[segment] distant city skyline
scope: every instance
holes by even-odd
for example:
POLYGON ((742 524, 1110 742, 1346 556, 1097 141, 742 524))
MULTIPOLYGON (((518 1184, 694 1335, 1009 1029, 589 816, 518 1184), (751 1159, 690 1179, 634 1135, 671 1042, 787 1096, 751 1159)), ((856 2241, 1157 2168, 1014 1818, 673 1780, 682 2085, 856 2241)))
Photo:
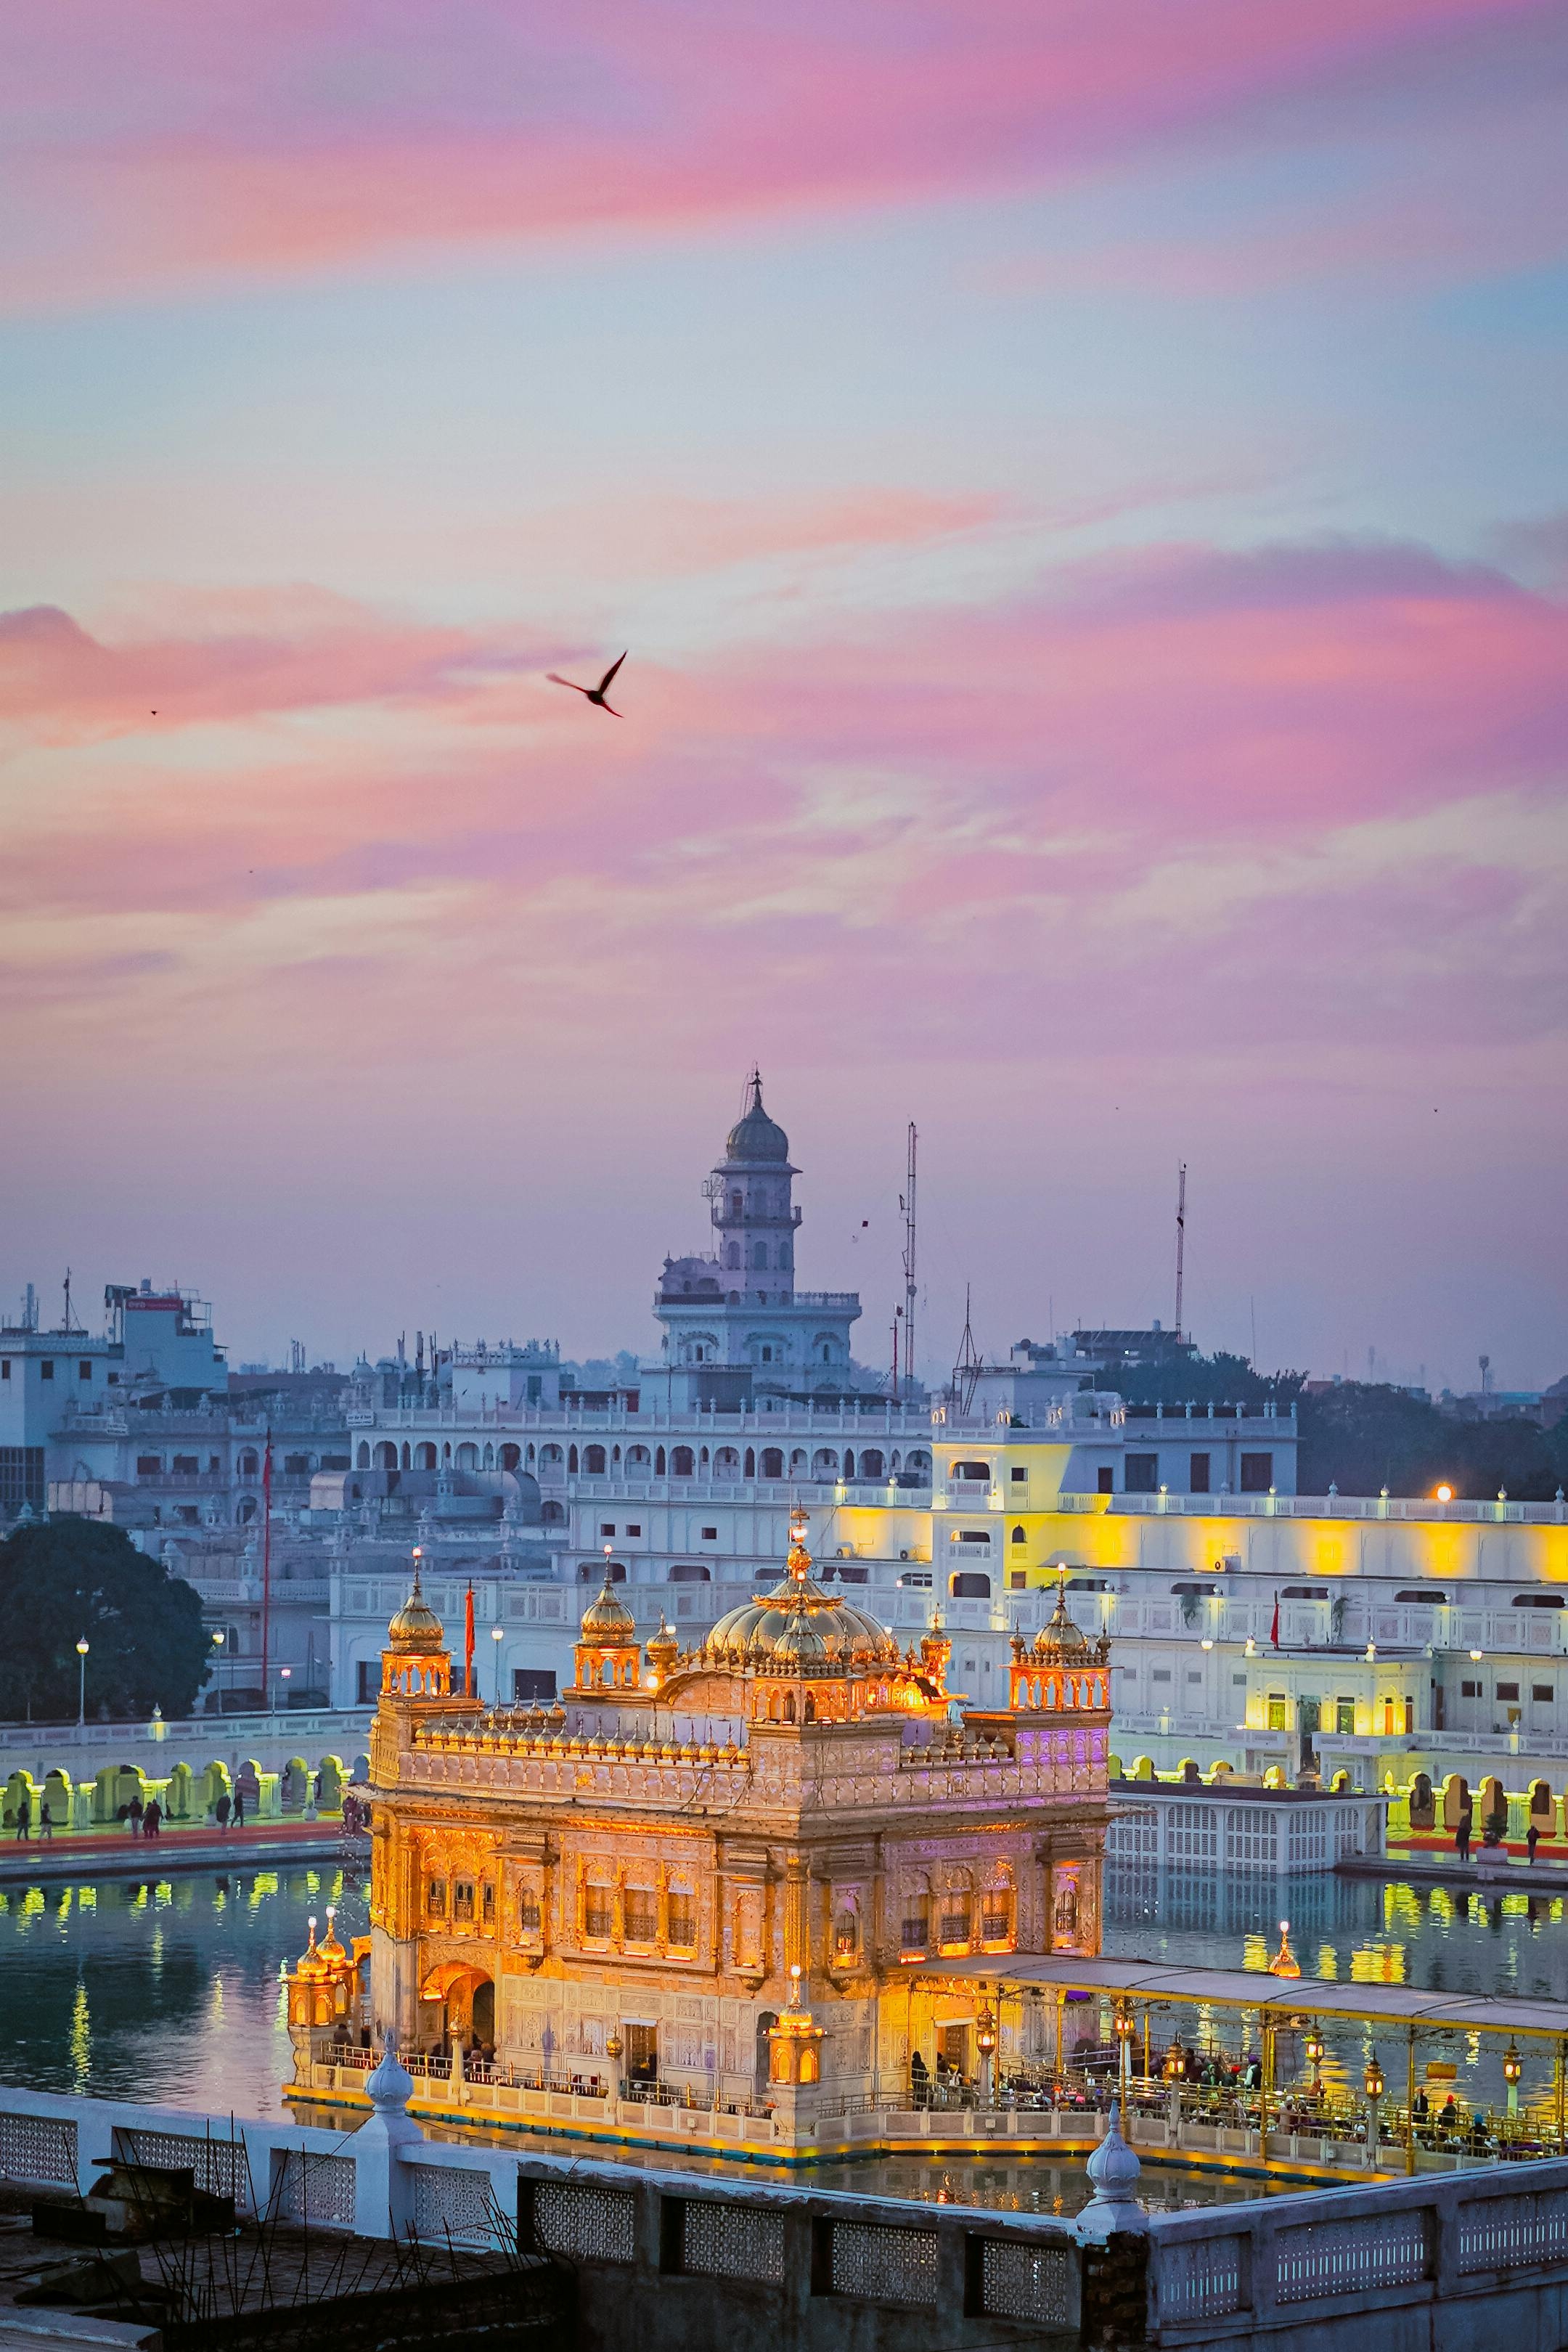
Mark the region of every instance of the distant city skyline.
MULTIPOLYGON (((252 1360, 287 1370, 291 1340, 303 1342, 308 1365, 329 1360, 344 1371, 363 1348, 373 1360, 434 1330, 441 1343, 554 1339, 568 1360, 657 1354, 659 1335, 651 1303, 662 1255, 712 1245, 700 1185, 746 1091, 739 1081, 690 1140, 672 1183, 645 1194, 630 1160, 595 1196, 585 1175, 572 1225, 574 1246, 500 1264, 489 1286, 478 1267, 485 1237, 461 1227, 443 1258, 439 1214, 420 1242, 425 1266, 377 1273, 349 1238, 349 1260, 359 1275, 327 1276, 318 1295, 285 1280, 256 1285, 243 1240, 229 1262, 221 1233, 200 1265, 170 1263, 164 1246, 149 1253, 133 1235, 97 1270, 79 1247, 71 1256, 73 1312, 96 1329, 106 1281, 176 1279, 213 1306, 215 1335, 234 1369, 252 1360), (291 1306, 279 1326, 279 1290, 291 1306)), ((1076 1192, 1083 1229, 1050 1228, 1043 1202, 1010 1200, 1008 1219, 969 1233, 940 1187, 949 1160, 941 1122, 922 1127, 921 1371, 929 1381, 945 1378, 958 1349, 968 1292, 976 1346, 995 1360, 1023 1339, 1044 1339, 1078 1327, 1173 1326, 1174 1270, 1174 1170, 1166 1200, 1134 1197, 1125 1182, 1112 1193, 1076 1192)), ((1276 1264, 1257 1265, 1258 1289, 1237 1286, 1250 1267, 1212 1263, 1235 1210, 1235 1185, 1225 1183, 1217 1205, 1205 1195, 1209 1171, 1189 1166, 1185 1329, 1205 1355, 1223 1350, 1253 1359, 1258 1370, 1478 1391, 1484 1352, 1497 1389, 1540 1389, 1568 1372, 1568 1340, 1553 1354, 1553 1324, 1542 1318, 1536 1354, 1510 1349, 1480 1332, 1467 1349, 1458 1298, 1449 1312, 1460 1336, 1439 1345, 1446 1308, 1440 1294, 1412 1293, 1404 1343, 1333 1329, 1313 1291, 1302 1238, 1280 1232, 1276 1264)), ((876 1171, 860 1192, 803 1140, 818 1124, 784 1082, 769 1089, 770 1107, 791 1124, 791 1156, 804 1168, 797 1272, 803 1287, 858 1288, 865 1309, 853 1341, 857 1360, 875 1369, 890 1351, 890 1322, 902 1296, 900 1168, 876 1171)), ((0 1261, 0 1299, 9 1320, 32 1280, 46 1328, 60 1320, 63 1278, 23 1263, 27 1235, 12 1225, 0 1261)))
POLYGON ((11 187, 0 273, 0 752, 6 1210, 0 1285, 178 1275, 209 1292, 234 1357, 380 1346, 398 1324, 552 1329, 580 1355, 637 1341, 661 1255, 702 1240, 698 1181, 756 1057, 796 1146, 810 1279, 864 1292, 863 1361, 899 1293, 896 1205, 910 1117, 924 1148, 926 1363, 957 1344, 966 1280, 987 1349, 1073 1318, 1169 1318, 1175 1168, 1192 1170, 1188 1322, 1205 1345, 1354 1375, 1368 1350, 1436 1385, 1540 1386, 1568 1369, 1563 975, 1568 627, 1561 11, 1494 0, 1104 0, 1095 8, 995 0, 521 7, 132 8, 85 0, 31 17, 0 94, 11 187), (611 719, 546 679, 596 677, 626 646, 611 719))

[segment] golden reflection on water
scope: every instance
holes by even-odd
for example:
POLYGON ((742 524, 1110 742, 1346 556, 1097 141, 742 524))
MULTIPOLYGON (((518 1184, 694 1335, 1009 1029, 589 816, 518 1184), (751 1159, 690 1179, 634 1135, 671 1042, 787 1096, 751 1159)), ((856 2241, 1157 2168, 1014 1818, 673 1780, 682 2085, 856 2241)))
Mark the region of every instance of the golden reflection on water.
POLYGON ((73 2074, 73 2088, 79 2095, 86 2095, 90 2085, 91 2060, 90 2012, 85 1982, 79 1978, 72 2007, 69 2034, 69 2053, 73 2074))

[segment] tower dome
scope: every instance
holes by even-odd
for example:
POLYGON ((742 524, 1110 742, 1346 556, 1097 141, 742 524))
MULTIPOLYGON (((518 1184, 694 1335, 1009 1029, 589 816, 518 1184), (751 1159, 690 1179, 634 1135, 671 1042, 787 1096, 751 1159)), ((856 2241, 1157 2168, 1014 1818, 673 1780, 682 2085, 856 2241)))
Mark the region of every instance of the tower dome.
POLYGON ((753 1068, 750 1082, 752 1096, 745 1112, 730 1132, 725 1150, 728 1162, 756 1162, 788 1163, 788 1138, 783 1129, 767 1114, 763 1107, 761 1072, 753 1068))
POLYGON ((634 1616, 617 1595, 607 1573, 601 1590, 584 1613, 581 1622, 581 1633, 584 1642, 600 1643, 635 1641, 636 1631, 634 1616))
POLYGON ((388 1643, 391 1648, 426 1651, 442 1648, 444 1642, 444 1630, 440 1621, 423 1596, 419 1571, 416 1567, 412 1589, 407 1599, 389 1622, 388 1643))

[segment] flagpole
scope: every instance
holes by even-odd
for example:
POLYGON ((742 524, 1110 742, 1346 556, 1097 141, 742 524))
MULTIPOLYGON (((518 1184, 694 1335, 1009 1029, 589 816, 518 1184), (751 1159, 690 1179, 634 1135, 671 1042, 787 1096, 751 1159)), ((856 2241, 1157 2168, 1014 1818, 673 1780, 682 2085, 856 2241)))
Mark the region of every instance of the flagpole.
POLYGON ((269 1660, 272 1448, 269 1425, 266 1433, 263 1472, 263 1504, 264 1515, 261 1676, 263 1711, 269 1711, 269 1660))

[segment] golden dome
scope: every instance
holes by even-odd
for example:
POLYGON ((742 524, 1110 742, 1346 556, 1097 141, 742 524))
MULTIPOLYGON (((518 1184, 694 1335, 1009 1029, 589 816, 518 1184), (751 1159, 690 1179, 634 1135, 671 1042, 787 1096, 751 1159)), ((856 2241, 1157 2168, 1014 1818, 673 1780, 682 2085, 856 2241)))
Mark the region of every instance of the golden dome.
POLYGON ((667 1622, 661 1609, 658 1629, 645 1645, 648 1661, 663 1674, 679 1657, 679 1644, 678 1637, 667 1622))
POLYGON ((317 1942, 316 1931, 317 1922, 313 1915, 309 1917, 309 1940, 307 1949, 297 1963, 295 1976, 308 1980, 324 1979, 331 1971, 331 1957, 324 1956, 317 1942))
POLYGON ((601 1591, 582 1616, 581 1635, 584 1642, 631 1643, 636 1639, 635 1621, 630 1612, 616 1595, 607 1572, 601 1591))
POLYGON ((1065 1600, 1065 1583, 1059 1581, 1057 1605, 1050 1619, 1035 1638, 1032 1654, 1037 1659, 1066 1663, 1101 1662, 1109 1653, 1109 1643, 1102 1637, 1097 1642, 1084 1633, 1068 1614, 1065 1600))
POLYGON ((791 1546, 785 1576, 775 1588, 719 1618, 705 1638, 700 1655, 710 1665, 750 1666, 771 1673, 814 1674, 843 1672, 855 1665, 897 1665, 900 1656, 895 1638, 869 1614, 827 1593, 811 1576, 812 1559, 805 1545, 805 1516, 797 1512, 791 1520, 791 1546))
POLYGON ((444 1645, 444 1631, 441 1622, 422 1594, 419 1570, 416 1567, 410 1596, 390 1621, 388 1629, 389 1647, 424 1652, 439 1649, 444 1645))

